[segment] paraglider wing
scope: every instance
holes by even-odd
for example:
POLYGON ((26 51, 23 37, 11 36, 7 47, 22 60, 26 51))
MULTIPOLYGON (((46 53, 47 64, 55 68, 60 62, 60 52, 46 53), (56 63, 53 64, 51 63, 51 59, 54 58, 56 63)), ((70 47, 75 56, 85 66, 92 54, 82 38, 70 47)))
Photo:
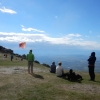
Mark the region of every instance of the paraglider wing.
POLYGON ((20 43, 19 44, 20 49, 21 48, 25 48, 26 44, 26 42, 22 42, 20 43))

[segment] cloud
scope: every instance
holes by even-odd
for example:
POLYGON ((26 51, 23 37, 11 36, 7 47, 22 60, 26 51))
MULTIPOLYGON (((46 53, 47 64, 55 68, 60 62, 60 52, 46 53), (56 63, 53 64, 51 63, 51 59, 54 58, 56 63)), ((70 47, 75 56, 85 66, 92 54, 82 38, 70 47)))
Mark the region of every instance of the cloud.
POLYGON ((0 7, 0 11, 4 13, 14 14, 18 13, 16 11, 9 9, 8 9, 4 7, 2 7, 1 9, 0 7))
POLYGON ((45 33, 44 31, 33 28, 26 28, 22 25, 21 24, 22 28, 22 31, 26 31, 30 32, 33 31, 34 32, 45 33))
POLYGON ((58 44, 62 45, 75 46, 80 46, 84 48, 90 49, 92 48, 96 49, 100 49, 100 44, 98 42, 92 41, 87 41, 83 39, 82 39, 80 34, 69 34, 65 36, 60 37, 58 38, 59 37, 54 38, 49 36, 45 34, 36 34, 22 33, 16 33, 10 32, 12 33, 4 32, 0 32, 0 41, 13 42, 23 42, 21 41, 29 43, 27 42, 29 42, 33 43, 32 42, 36 43, 34 42, 38 42, 45 43, 43 42, 53 44, 57 45, 55 44, 60 45, 58 44))
POLYGON ((73 37, 80 37, 82 35, 78 34, 68 34, 68 36, 73 37))

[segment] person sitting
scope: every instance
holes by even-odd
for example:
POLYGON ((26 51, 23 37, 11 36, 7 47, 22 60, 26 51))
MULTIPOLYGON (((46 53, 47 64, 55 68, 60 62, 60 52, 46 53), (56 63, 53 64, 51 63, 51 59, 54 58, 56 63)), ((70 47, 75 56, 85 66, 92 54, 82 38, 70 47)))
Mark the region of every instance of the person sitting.
POLYGON ((55 62, 53 62, 50 68, 50 72, 53 73, 57 72, 56 71, 56 67, 55 62))
POLYGON ((71 68, 67 74, 68 78, 68 80, 83 80, 82 76, 78 74, 77 74, 74 72, 73 71, 71 68))
POLYGON ((56 73, 57 77, 67 77, 65 76, 68 74, 64 73, 64 70, 61 65, 63 64, 60 62, 59 62, 57 67, 56 68, 56 73))

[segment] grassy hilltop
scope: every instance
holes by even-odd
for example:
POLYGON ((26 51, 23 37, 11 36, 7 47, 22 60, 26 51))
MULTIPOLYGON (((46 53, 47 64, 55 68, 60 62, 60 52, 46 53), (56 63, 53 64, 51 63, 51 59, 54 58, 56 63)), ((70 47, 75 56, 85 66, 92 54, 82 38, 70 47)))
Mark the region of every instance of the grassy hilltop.
POLYGON ((0 55, 0 100, 100 100, 100 74, 96 73, 96 82, 88 81, 89 77, 88 73, 82 72, 77 72, 79 71, 75 72, 78 73, 83 76, 84 80, 83 80, 80 82, 71 82, 65 79, 56 77, 56 75, 54 74, 49 73, 49 68, 44 66, 40 64, 34 63, 34 73, 36 74, 32 75, 28 74, 27 69, 27 61, 25 60, 21 61, 20 58, 16 58, 18 59, 16 60, 15 56, 14 59, 11 63, 10 59, 10 55, 8 55, 8 58, 4 58, 3 54, 1 52, 0 55))

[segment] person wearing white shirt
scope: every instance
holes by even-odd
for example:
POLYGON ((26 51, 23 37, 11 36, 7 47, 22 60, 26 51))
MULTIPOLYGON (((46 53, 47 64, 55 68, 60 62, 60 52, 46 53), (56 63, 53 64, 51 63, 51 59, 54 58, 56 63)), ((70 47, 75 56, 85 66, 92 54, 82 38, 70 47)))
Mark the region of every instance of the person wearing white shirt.
POLYGON ((60 77, 66 76, 66 73, 65 75, 64 70, 61 65, 63 64, 60 62, 59 62, 57 67, 56 68, 56 74, 59 78, 60 77))

